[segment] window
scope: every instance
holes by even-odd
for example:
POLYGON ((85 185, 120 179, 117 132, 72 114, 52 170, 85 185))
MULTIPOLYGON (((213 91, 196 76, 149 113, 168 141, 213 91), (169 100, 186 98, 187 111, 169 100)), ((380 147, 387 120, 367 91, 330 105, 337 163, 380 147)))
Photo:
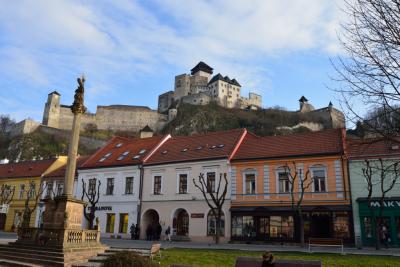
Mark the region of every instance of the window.
POLYGON ((350 238, 349 214, 345 212, 336 212, 333 221, 334 238, 341 238, 343 239, 350 238))
POLYGON ((189 175, 185 174, 179 174, 179 194, 186 194, 187 192, 187 176, 189 175))
POLYGON ((245 174, 245 190, 246 194, 256 194, 256 187, 255 174, 245 174))
POLYGON ((289 174, 283 171, 279 171, 281 172, 278 172, 279 193, 285 193, 289 192, 289 174))
POLYGON ((45 196, 46 198, 50 198, 52 196, 53 186, 53 182, 47 182, 46 194, 45 196))
POLYGON ((25 188, 25 184, 20 184, 19 199, 23 199, 24 197, 25 188))
POLYGON ((21 226, 22 220, 22 211, 15 210, 14 213, 14 218, 13 223, 14 227, 18 227, 21 226))
POLYGON ((89 195, 93 195, 96 191, 96 178, 91 178, 93 179, 89 179, 89 184, 88 193, 89 195))
POLYGON ((242 216, 233 216, 232 219, 232 236, 235 237, 242 237, 243 231, 242 232, 243 223, 242 216))
POLYGON ((251 216, 243 216, 243 236, 248 238, 257 236, 256 235, 256 230, 254 220, 255 219, 251 216))
POLYGON ((216 178, 215 172, 208 172, 207 175, 207 192, 211 193, 215 192, 215 176, 216 178))
POLYGON ((294 238, 294 226, 293 217, 291 216, 270 216, 270 234, 271 238, 290 239, 294 238))
POLYGON ((107 182, 106 195, 113 195, 114 187, 114 178, 107 178, 107 182))
POLYGON ((64 192, 64 183, 62 182, 58 182, 57 185, 57 196, 61 196, 64 192))
POLYGON ((153 194, 154 193, 156 195, 160 195, 161 193, 161 181, 162 177, 160 176, 154 176, 153 194))
POLYGON ((326 190, 326 172, 324 168, 320 168, 318 169, 312 169, 312 175, 314 188, 314 192, 325 192, 326 190))
POLYGON ((29 196, 30 198, 34 198, 36 195, 36 184, 33 182, 30 183, 29 196))
POLYGON ((122 213, 120 214, 119 229, 119 233, 127 233, 128 225, 128 214, 126 213, 122 213))
MULTIPOLYGON (((216 218, 213 213, 212 210, 210 210, 207 217, 207 235, 215 235, 217 226, 217 222, 216 218)), ((221 215, 220 228, 220 235, 223 236, 224 236, 225 230, 225 220, 223 212, 221 215)))
POLYGON ((125 194, 133 194, 133 177, 126 177, 125 190, 125 194))
POLYGON ((113 213, 107 213, 106 231, 106 233, 114 233, 115 216, 115 214, 113 213))
POLYGON ((364 234, 366 238, 372 238, 373 234, 372 236, 372 222, 370 217, 364 217, 363 221, 364 227, 364 234))

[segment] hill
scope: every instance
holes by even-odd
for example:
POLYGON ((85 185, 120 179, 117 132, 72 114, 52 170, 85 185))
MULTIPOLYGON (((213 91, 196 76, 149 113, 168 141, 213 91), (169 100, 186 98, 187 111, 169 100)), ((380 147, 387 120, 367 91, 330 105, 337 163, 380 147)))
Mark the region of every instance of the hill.
POLYGON ((311 131, 306 127, 312 124, 317 125, 323 128, 329 128, 325 121, 313 113, 303 113, 288 111, 279 107, 256 110, 230 109, 223 108, 214 103, 202 106, 200 105, 181 104, 179 106, 177 115, 175 119, 168 123, 162 131, 162 133, 170 133, 174 135, 189 135, 195 133, 202 133, 239 128, 246 128, 256 134, 262 136, 286 134, 296 132, 311 131))

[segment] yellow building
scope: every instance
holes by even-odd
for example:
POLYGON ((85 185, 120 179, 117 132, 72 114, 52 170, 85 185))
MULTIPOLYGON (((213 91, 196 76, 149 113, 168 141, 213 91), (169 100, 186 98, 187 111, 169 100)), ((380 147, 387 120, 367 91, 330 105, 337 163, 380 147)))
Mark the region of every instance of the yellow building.
MULTIPOLYGON (((46 174, 66 164, 67 160, 67 156, 61 156, 56 159, 33 161, 27 161, 15 163, 4 164, 0 164, 0 188, 4 185, 8 185, 14 188, 14 194, 12 200, 9 205, 8 212, 6 213, 0 213, 0 230, 13 231, 17 225, 22 224, 22 216, 28 192, 32 185, 33 198, 32 196, 29 204, 32 208, 35 204, 36 195, 40 192, 40 185, 42 177, 46 174)), ((30 226, 35 226, 36 210, 31 215, 30 226)), ((1 195, 0 200, 3 198, 1 195)))

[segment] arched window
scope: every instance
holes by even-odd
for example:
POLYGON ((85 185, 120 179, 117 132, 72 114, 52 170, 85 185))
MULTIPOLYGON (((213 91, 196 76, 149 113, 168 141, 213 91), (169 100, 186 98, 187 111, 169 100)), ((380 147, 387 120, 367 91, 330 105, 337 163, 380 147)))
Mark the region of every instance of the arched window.
MULTIPOLYGON (((215 235, 217 226, 217 223, 216 218, 213 213, 211 209, 208 213, 207 218, 207 235, 215 235)), ((224 236, 225 230, 225 219, 224 214, 221 210, 222 215, 221 213, 220 230, 220 236, 224 236)))

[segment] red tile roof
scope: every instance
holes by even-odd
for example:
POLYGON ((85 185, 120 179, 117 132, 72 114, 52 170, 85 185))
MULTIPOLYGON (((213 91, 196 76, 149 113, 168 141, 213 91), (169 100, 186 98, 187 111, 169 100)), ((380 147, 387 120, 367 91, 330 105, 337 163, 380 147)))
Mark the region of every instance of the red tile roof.
POLYGON ((332 129, 323 131, 289 135, 283 136, 275 136, 261 137, 251 134, 246 135, 245 139, 232 159, 234 160, 267 159, 268 158, 279 158, 301 156, 339 154, 343 153, 344 148, 342 129, 332 129))
POLYGON ((16 163, 0 164, 0 178, 12 178, 33 177, 41 177, 44 172, 58 159, 50 159, 48 160, 26 161, 16 163))
POLYGON ((242 136, 248 132, 244 129, 237 129, 235 130, 225 131, 202 134, 198 134, 190 136, 179 136, 173 137, 168 140, 146 161, 145 165, 150 165, 172 163, 199 160, 207 160, 223 158, 229 158, 242 136))
MULTIPOLYGON (((65 177, 66 167, 67 166, 66 164, 61 167, 45 175, 44 178, 61 178, 65 177)), ((89 159, 90 156, 82 156, 78 158, 77 161, 76 169, 78 169, 85 161, 89 159)), ((77 170, 76 172, 76 177, 77 175, 77 170)))
POLYGON ((372 158, 389 157, 400 157, 400 138, 394 138, 391 140, 387 140, 380 138, 370 138, 366 139, 347 139, 347 154, 350 159, 372 158))
POLYGON ((153 136, 155 137, 143 138, 135 138, 115 137, 110 140, 105 146, 101 148, 85 162, 81 165, 80 169, 91 168, 96 168, 116 166, 135 165, 142 164, 143 161, 150 152, 163 140, 169 136, 153 136))

